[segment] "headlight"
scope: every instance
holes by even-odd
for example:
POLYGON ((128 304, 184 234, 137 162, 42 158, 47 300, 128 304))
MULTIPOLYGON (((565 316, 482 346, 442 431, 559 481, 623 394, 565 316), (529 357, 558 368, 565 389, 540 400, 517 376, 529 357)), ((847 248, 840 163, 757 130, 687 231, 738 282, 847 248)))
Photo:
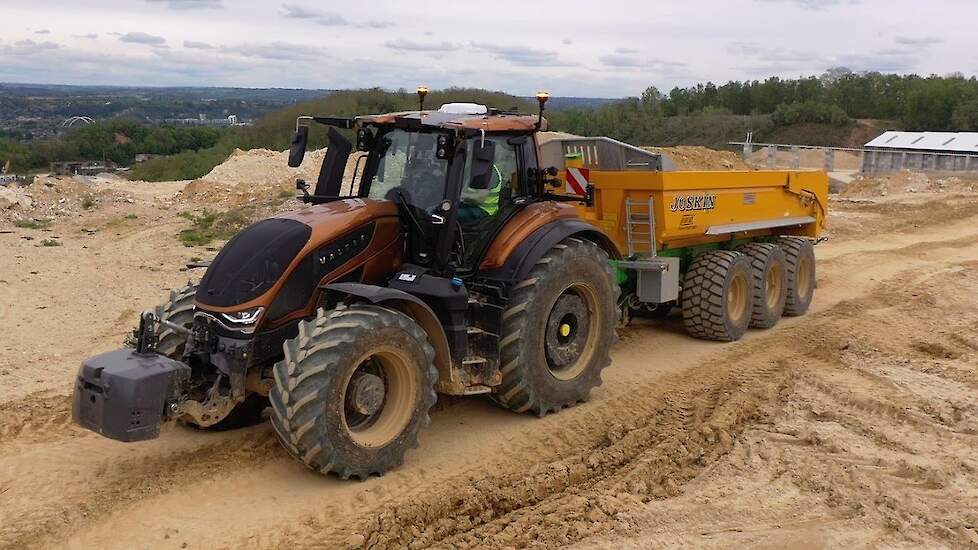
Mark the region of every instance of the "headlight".
POLYGON ((240 325, 251 325, 255 323, 264 311, 264 307, 257 307, 232 313, 223 313, 221 314, 224 319, 232 323, 240 325))

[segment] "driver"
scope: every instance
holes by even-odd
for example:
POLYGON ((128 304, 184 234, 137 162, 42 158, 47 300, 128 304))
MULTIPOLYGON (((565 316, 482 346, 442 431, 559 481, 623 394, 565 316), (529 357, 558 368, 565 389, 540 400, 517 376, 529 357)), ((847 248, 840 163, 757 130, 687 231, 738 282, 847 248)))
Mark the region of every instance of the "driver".
POLYGON ((479 221, 487 217, 493 216, 499 211, 499 204, 500 192, 503 178, 499 168, 493 163, 493 182, 488 189, 476 189, 466 186, 461 193, 461 204, 458 214, 459 221, 464 224, 471 224, 479 221))

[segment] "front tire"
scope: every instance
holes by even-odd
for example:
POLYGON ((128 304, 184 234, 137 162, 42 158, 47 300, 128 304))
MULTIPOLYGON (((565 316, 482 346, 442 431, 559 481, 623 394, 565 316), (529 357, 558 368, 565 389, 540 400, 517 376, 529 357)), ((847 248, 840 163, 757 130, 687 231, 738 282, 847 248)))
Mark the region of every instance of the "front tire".
POLYGON ((273 409, 272 422, 280 441, 287 450, 310 468, 324 474, 334 472, 344 479, 354 476, 363 480, 372 474, 381 475, 403 463, 405 451, 418 445, 418 433, 430 423, 428 412, 437 399, 433 388, 438 375, 434 365, 434 351, 425 333, 415 321, 400 312, 374 305, 357 305, 328 312, 321 310, 316 319, 300 323, 298 336, 284 344, 285 358, 273 367, 275 383, 269 395, 273 409))
POLYGON ((558 244, 538 261, 526 279, 513 288, 508 309, 504 312, 500 348, 502 382, 492 397, 499 404, 517 412, 530 411, 541 416, 586 400, 592 389, 601 383, 600 372, 610 364, 610 350, 616 338, 618 288, 606 253, 593 242, 569 237, 558 244))

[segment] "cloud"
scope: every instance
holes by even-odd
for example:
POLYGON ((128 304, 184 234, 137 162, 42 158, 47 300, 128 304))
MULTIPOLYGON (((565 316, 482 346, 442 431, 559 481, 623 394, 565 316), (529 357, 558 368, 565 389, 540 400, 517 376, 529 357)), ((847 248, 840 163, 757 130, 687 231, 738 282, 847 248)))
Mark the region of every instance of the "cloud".
POLYGON ((669 75, 684 74, 688 67, 688 63, 661 60, 655 59, 646 59, 629 55, 614 54, 599 57, 599 61, 602 65, 619 70, 624 69, 639 69, 653 71, 660 75, 669 75))
POLYGON ((814 10, 819 10, 842 4, 854 5, 859 4, 862 0, 758 0, 763 2, 770 3, 794 4, 805 9, 814 10))
POLYGON ((571 45, 574 43, 572 39, 568 38, 564 38, 561 42, 565 45, 571 45))
POLYGON ((323 12, 294 4, 282 4, 282 17, 289 18, 309 20, 317 24, 325 26, 344 26, 348 24, 347 20, 341 15, 333 12, 323 12))
POLYGON ((47 50, 54 50, 60 48, 60 45, 56 43, 48 41, 38 43, 30 39, 26 39, 15 42, 12 46, 6 46, 3 51, 15 55, 29 54, 47 50))
POLYGON ((901 36, 897 36, 895 40, 897 44, 909 46, 924 47, 939 44, 945 42, 942 38, 934 36, 923 36, 919 37, 901 36))
POLYGON ((639 53, 640 52, 636 49, 620 47, 615 50, 616 55, 617 54, 626 55, 630 55, 639 53))
POLYGON ((40 35, 45 35, 50 34, 50 30, 46 29, 42 29, 35 31, 34 35, 35 34, 40 35))
POLYGON ((222 0, 145 0, 146 2, 154 4, 167 4, 168 8, 172 10, 185 10, 198 9, 223 8, 222 0))
POLYGON ((192 49, 211 50, 215 47, 205 42, 186 40, 183 43, 184 48, 192 49))
POLYGON ((71 35, 76 38, 93 39, 97 39, 99 35, 96 33, 87 33, 89 34, 75 35, 71 35))
POLYGON ((526 47, 516 46, 502 46, 495 44, 473 42, 471 45, 474 49, 488 53, 495 57, 509 62, 515 65, 531 67, 546 67, 569 66, 574 64, 560 61, 557 52, 526 47))
POLYGON ((436 43, 432 42, 420 42, 404 39, 394 39, 383 43, 386 48, 402 51, 423 52, 447 52, 457 50, 459 45, 446 41, 436 43))
POLYGON ((247 43, 235 45, 226 45, 219 48, 219 52, 237 55, 245 57, 272 60, 299 60, 322 59, 324 55, 323 50, 312 46, 282 42, 272 42, 270 43, 247 43))
POLYGON ((127 43, 131 43, 153 45, 162 45, 166 43, 166 39, 160 36, 152 35, 142 32, 129 32, 120 36, 119 41, 127 43))

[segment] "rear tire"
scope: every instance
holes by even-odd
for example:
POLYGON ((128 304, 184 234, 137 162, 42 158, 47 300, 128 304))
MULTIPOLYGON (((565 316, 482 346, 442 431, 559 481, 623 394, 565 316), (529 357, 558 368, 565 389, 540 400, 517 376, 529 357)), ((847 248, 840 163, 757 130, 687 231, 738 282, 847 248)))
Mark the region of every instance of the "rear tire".
POLYGON ((354 476, 363 480, 372 474, 381 475, 403 463, 405 451, 418 445, 418 433, 430 423, 428 412, 437 399, 433 388, 438 375, 434 365, 434 351, 425 333, 414 320, 397 311, 374 305, 357 305, 328 312, 321 309, 316 319, 300 323, 298 336, 284 344, 285 358, 273 367, 275 383, 269 395, 273 409, 272 422, 279 439, 288 452, 312 469, 324 474, 334 472, 344 479, 354 476))
POLYGON ((777 324, 784 312, 787 293, 786 280, 786 267, 784 253, 778 245, 769 243, 751 243, 739 249, 748 259, 750 263, 754 290, 754 300, 750 326, 756 328, 771 328, 777 324))
POLYGON ((508 308, 503 314, 500 354, 502 382, 491 396, 498 404, 517 412, 531 411, 540 417, 586 400, 592 389, 601 383, 600 371, 610 365, 610 349, 616 338, 618 288, 606 253, 593 242, 576 238, 569 238, 556 245, 536 263, 527 278, 512 289, 508 308))
POLYGON ((685 276, 682 292, 682 306, 684 323, 689 333, 695 337, 718 341, 734 341, 742 338, 750 323, 754 295, 750 264, 745 255, 734 251, 716 250, 702 253, 695 257, 685 276))
POLYGON ((784 314, 788 316, 800 316, 805 314, 809 308, 812 301, 816 284, 816 270, 814 248, 811 240, 799 237, 780 237, 777 241, 784 252, 786 262, 786 283, 787 293, 784 314))

